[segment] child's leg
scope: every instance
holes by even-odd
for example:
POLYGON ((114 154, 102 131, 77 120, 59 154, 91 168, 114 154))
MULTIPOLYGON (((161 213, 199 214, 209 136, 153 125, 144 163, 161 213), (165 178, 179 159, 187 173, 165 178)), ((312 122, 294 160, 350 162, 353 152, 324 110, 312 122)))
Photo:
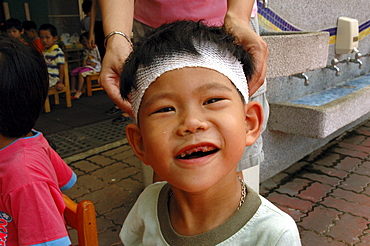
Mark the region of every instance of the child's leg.
POLYGON ((85 67, 81 69, 79 74, 78 75, 78 84, 76 93, 74 97, 76 99, 78 99, 82 94, 82 89, 85 81, 85 77, 93 72, 93 69, 89 67, 85 67))
POLYGON ((75 76, 71 76, 71 81, 70 88, 71 90, 70 91, 71 93, 75 93, 76 91, 76 77, 75 76))
POLYGON ((71 93, 75 93, 76 91, 76 82, 78 75, 79 77, 80 71, 84 69, 84 67, 78 67, 73 70, 72 69, 71 76, 71 80, 70 91, 71 93))
POLYGON ((84 82, 84 78, 81 73, 78 76, 78 85, 77 90, 74 97, 77 98, 79 98, 82 94, 82 89, 84 82))

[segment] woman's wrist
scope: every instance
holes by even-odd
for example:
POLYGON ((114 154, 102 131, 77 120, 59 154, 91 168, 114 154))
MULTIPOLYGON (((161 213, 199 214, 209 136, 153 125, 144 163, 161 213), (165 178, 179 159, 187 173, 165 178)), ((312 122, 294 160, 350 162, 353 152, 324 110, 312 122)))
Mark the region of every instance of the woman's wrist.
POLYGON ((131 40, 131 37, 122 32, 118 31, 113 31, 106 35, 106 36, 104 40, 104 44, 106 48, 107 46, 108 40, 113 38, 115 36, 120 36, 125 38, 126 40, 130 45, 133 50, 133 44, 131 40))

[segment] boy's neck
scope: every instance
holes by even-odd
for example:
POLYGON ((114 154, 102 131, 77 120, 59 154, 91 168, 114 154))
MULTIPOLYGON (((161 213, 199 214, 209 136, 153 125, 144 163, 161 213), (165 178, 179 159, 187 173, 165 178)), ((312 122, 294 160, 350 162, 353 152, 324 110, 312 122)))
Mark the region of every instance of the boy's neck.
POLYGON ((47 51, 53 50, 52 49, 56 46, 60 47, 58 45, 58 44, 55 43, 53 44, 49 47, 47 48, 45 47, 47 51))
POLYGON ((242 187, 240 182, 235 176, 235 182, 231 182, 227 185, 223 184, 221 189, 217 188, 203 195, 194 195, 174 189, 174 195, 171 196, 169 202, 170 206, 169 211, 172 225, 175 231, 181 235, 186 236, 192 236, 201 234, 217 227, 224 223, 237 211, 242 195, 242 187))
MULTIPOLYGON (((6 137, 0 134, 0 149, 2 149, 6 147, 12 143, 19 138, 14 138, 6 137)), ((25 137, 29 137, 33 135, 33 134, 34 133, 30 132, 24 136, 20 137, 22 138, 25 137)))

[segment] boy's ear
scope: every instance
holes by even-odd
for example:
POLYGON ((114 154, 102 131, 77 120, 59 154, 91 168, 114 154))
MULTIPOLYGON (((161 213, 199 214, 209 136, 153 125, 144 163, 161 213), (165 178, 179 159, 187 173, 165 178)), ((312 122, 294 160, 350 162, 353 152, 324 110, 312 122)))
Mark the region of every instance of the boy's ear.
POLYGON ((54 36, 53 38, 54 42, 58 41, 59 37, 58 36, 54 36))
POLYGON ((144 152, 143 141, 140 129, 138 125, 136 124, 131 123, 126 126, 126 136, 130 145, 134 151, 136 156, 142 161, 143 161, 144 157, 144 152))
POLYGON ((253 144, 257 139, 260 135, 264 118, 263 110, 261 104, 255 101, 250 101, 252 102, 247 103, 245 107, 246 113, 246 121, 245 119, 246 127, 246 146, 249 146, 253 144))

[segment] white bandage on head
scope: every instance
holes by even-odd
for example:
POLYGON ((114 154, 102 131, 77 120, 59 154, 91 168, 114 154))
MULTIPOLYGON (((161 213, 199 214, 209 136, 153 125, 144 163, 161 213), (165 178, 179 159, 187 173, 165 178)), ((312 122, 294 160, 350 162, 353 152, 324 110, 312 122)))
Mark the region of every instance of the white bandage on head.
POLYGON ((194 45, 199 54, 195 55, 179 51, 177 54, 169 56, 165 55, 157 58, 148 66, 140 66, 137 71, 137 89, 132 91, 130 95, 130 100, 132 104, 132 108, 136 121, 138 114, 139 108, 144 94, 146 90, 150 85, 153 82, 164 73, 169 71, 186 67, 201 67, 214 70, 224 75, 232 82, 242 95, 245 101, 248 102, 248 86, 241 62, 228 51, 220 51, 216 44, 212 42, 204 42, 200 43, 194 43, 194 45))

